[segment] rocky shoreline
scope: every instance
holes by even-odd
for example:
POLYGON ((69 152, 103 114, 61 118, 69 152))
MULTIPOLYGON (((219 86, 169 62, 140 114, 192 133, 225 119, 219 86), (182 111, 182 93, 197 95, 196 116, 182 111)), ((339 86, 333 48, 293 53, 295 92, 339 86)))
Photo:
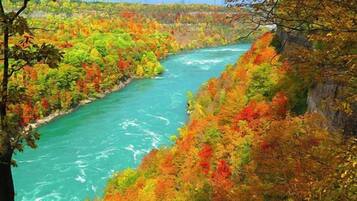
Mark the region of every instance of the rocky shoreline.
POLYGON ((44 125, 60 117, 68 114, 78 109, 82 106, 90 103, 98 99, 100 99, 104 98, 107 94, 121 90, 123 88, 129 84, 133 79, 134 78, 129 78, 124 81, 120 81, 119 84, 115 85, 112 89, 108 90, 105 91, 101 93, 95 98, 91 98, 85 99, 80 101, 79 104, 72 108, 64 111, 58 110, 55 111, 49 115, 43 118, 39 119, 34 122, 27 125, 24 129, 26 131, 37 128, 42 125, 44 125))

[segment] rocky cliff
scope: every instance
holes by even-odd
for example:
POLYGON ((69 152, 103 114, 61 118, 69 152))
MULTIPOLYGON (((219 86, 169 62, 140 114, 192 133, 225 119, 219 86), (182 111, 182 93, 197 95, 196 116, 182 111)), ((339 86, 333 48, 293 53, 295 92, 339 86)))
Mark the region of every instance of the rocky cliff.
POLYGON ((334 131, 341 131, 347 135, 357 135, 357 105, 355 104, 351 106, 351 112, 350 114, 346 112, 340 107, 338 107, 338 101, 345 98, 343 96, 345 88, 333 82, 326 82, 324 83, 319 83, 315 84, 312 88, 310 88, 307 100, 308 108, 308 112, 316 112, 324 116, 326 119, 330 129, 334 131))
MULTIPOLYGON (((339 131, 347 135, 357 135, 357 103, 351 104, 349 110, 351 111, 348 113, 343 109, 341 109, 340 102, 345 99, 344 94, 346 87, 340 85, 335 82, 331 81, 325 81, 323 82, 315 82, 309 90, 307 101, 308 108, 308 112, 315 112, 320 114, 327 120, 327 124, 330 130, 335 131, 339 131)), ((311 44, 302 34, 294 33, 290 33, 286 32, 279 28, 278 28, 276 32, 280 42, 281 52, 289 48, 289 44, 293 43, 308 48, 313 48, 311 44)))

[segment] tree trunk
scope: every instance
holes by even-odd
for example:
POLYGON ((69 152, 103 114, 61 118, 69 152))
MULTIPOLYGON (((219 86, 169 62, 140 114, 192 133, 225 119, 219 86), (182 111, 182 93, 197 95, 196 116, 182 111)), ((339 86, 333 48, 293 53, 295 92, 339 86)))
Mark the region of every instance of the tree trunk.
POLYGON ((11 166, 11 162, 12 152, 14 152, 10 150, 6 150, 3 154, 0 159, 0 201, 14 201, 14 188, 12 176, 11 166))
POLYGON ((3 77, 1 85, 1 92, 0 111, 1 135, 2 141, 0 145, 0 201, 14 201, 14 188, 11 169, 11 163, 13 152, 11 145, 9 132, 8 131, 6 116, 7 110, 8 83, 9 77, 9 26, 10 22, 5 17, 5 22, 6 26, 4 28, 3 36, 4 58, 4 62, 3 77))
POLYGON ((7 101, 8 91, 9 67, 9 30, 8 26, 5 26, 4 31, 4 37, 3 41, 4 49, 4 63, 3 76, 1 90, 1 94, 0 111, 1 125, 1 129, 4 131, 6 131, 6 119, 7 101))

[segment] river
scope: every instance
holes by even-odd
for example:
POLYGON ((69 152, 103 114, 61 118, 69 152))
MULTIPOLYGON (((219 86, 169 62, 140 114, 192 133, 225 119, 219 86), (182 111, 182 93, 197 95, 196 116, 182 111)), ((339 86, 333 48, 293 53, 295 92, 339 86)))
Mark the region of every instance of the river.
POLYGON ((154 148, 172 144, 169 137, 174 135, 187 119, 186 109, 187 91, 196 92, 205 81, 220 74, 227 64, 234 63, 251 46, 247 44, 239 44, 220 47, 201 49, 170 56, 161 63, 167 68, 163 74, 153 79, 135 80, 122 90, 108 95, 104 98, 84 106, 73 112, 39 128, 41 135, 38 148, 34 150, 26 148, 25 152, 15 156, 19 166, 13 170, 17 201, 50 201, 54 200, 69 201, 81 200, 101 196, 107 180, 115 172, 130 167, 136 167, 144 155, 154 148))

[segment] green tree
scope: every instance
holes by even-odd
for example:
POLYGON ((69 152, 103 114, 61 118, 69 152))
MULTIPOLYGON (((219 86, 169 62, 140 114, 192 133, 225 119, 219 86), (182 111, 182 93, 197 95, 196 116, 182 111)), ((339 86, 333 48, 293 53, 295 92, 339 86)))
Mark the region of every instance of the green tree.
POLYGON ((17 125, 11 118, 11 115, 7 114, 7 108, 9 101, 9 80, 13 74, 21 70, 26 66, 33 66, 35 63, 40 62, 46 63, 50 67, 56 67, 62 58, 62 52, 61 52, 51 44, 43 44, 39 45, 32 42, 33 37, 25 17, 20 16, 23 11, 28 7, 29 0, 23 0, 22 5, 17 11, 7 10, 4 8, 2 0, 0 3, 0 33, 3 37, 0 49, 1 59, 3 62, 1 67, 3 71, 0 93, 0 167, 0 201, 14 201, 14 188, 11 169, 11 165, 15 162, 11 159, 15 151, 22 151, 25 143, 34 149, 36 146, 35 141, 39 139, 39 134, 30 130, 25 130, 17 125), (23 38, 11 45, 9 41, 14 41, 18 38, 23 38), (14 40, 10 40, 13 36, 14 40))

